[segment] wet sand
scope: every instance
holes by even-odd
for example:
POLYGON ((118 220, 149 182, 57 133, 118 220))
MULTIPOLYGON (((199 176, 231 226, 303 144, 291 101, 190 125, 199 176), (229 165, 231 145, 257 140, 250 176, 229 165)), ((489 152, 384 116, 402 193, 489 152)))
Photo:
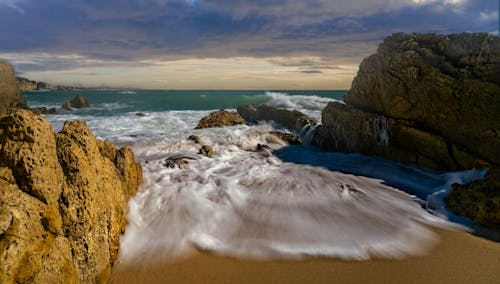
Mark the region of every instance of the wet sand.
POLYGON ((290 260, 276 261, 250 261, 218 256, 203 252, 197 252, 176 261, 150 265, 144 268, 130 267, 117 263, 113 270, 110 283, 309 283, 427 283, 500 283, 500 244, 463 232, 435 229, 440 239, 434 248, 427 255, 398 260, 376 259, 365 261, 344 261, 335 259, 315 258, 309 258, 297 261, 290 260))

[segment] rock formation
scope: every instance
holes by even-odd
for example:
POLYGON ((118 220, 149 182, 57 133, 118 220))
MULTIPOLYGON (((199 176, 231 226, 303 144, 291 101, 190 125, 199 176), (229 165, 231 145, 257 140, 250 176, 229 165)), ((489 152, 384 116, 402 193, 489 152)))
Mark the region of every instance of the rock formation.
POLYGON ((285 127, 292 130, 300 131, 303 127, 307 125, 313 124, 316 122, 306 115, 299 111, 276 108, 270 106, 264 105, 245 105, 237 108, 237 112, 248 122, 255 123, 259 121, 272 121, 285 127))
POLYGON ((500 82, 500 37, 486 34, 431 35, 427 34, 394 34, 384 40, 376 53, 363 61, 350 91, 344 98, 346 105, 331 102, 322 112, 322 124, 314 140, 322 148, 335 151, 358 152, 371 155, 377 155, 397 161, 416 164, 439 170, 454 170, 478 167, 498 167, 500 163, 500 82))
POLYGON ((18 110, 0 119, 0 283, 106 283, 112 265, 117 255, 119 247, 119 238, 125 227, 128 198, 135 193, 137 187, 142 181, 141 167, 135 163, 132 151, 127 147, 117 150, 111 143, 97 140, 83 121, 66 122, 61 133, 54 134, 52 127, 45 119, 27 110, 18 110))
POLYGON ((1 60, 0 61, 0 116, 4 115, 10 112, 14 108, 26 108, 27 106, 25 101, 20 94, 16 84, 16 80, 12 66, 1 60))
POLYGON ((219 110, 211 113, 207 116, 202 118, 195 129, 209 128, 214 127, 218 127, 231 126, 245 123, 245 120, 239 115, 235 112, 231 112, 223 110, 219 110))
POLYGON ((479 180, 466 185, 453 184, 450 195, 445 200, 448 207, 458 214, 467 216, 478 223, 490 227, 495 227, 500 228, 500 169, 490 169, 483 180, 479 180))
POLYGON ((81 95, 77 95, 76 97, 71 100, 65 101, 62 106, 62 108, 69 110, 73 109, 74 108, 89 108, 90 106, 89 102, 83 97, 81 95))

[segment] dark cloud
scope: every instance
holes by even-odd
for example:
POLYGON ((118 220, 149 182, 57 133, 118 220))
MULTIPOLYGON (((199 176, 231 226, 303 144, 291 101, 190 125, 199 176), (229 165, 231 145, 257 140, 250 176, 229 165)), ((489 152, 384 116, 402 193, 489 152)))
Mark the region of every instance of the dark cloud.
MULTIPOLYGON (((431 0, 416 2, 412 0, 391 1, 387 0, 362 1, 342 0, 310 0, 306 1, 284 0, 114 0, 72 0, 0 0, 0 53, 33 54, 42 53, 64 55, 77 55, 81 57, 41 58, 39 62, 25 62, 15 59, 10 59, 21 71, 45 69, 59 70, 84 66, 146 60, 214 57, 223 58, 240 56, 251 57, 320 57, 324 62, 305 62, 294 66, 316 70, 334 68, 347 62, 354 63, 375 50, 376 45, 384 37, 394 32, 425 32, 448 33, 466 31, 482 31, 489 32, 497 29, 497 23, 494 17, 485 17, 498 10, 498 2, 489 0, 459 1, 455 4, 442 0, 431 0)), ((278 65, 287 66, 282 62, 270 62, 278 65)))

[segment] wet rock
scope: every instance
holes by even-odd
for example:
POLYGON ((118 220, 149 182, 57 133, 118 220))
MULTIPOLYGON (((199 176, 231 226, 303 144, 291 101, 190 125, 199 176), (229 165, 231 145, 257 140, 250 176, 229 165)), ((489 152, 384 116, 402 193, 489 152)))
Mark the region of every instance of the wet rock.
POLYGON ((265 105, 248 105, 244 106, 241 106, 237 108, 238 113, 248 122, 256 123, 259 121, 272 121, 285 127, 292 130, 299 131, 306 125, 315 123, 314 119, 311 118, 299 111, 276 108, 265 105))
POLYGON ((69 110, 71 110, 74 108, 89 108, 90 106, 90 105, 86 99, 80 95, 77 95, 76 97, 71 100, 65 101, 62 106, 62 108, 69 110))
POLYGON ((188 168, 189 162, 191 160, 195 160, 198 158, 194 156, 184 155, 176 155, 167 158, 164 163, 163 166, 169 168, 176 168, 183 169, 188 168))
POLYGON ((256 149, 257 152, 266 151, 272 151, 272 148, 265 144, 259 144, 261 143, 257 144, 256 149))
POLYGON ((17 85, 16 79, 14 75, 14 71, 11 65, 7 63, 0 59, 0 116, 4 115, 8 113, 13 109, 20 108, 27 108, 26 101, 22 97, 18 88, 17 85))
POLYGON ((33 108, 29 108, 32 109, 30 110, 37 114, 41 114, 46 115, 55 114, 57 110, 55 109, 57 108, 51 108, 49 109, 45 107, 37 107, 33 108))
POLYGON ((188 140, 192 141, 197 144, 201 144, 201 140, 199 136, 195 135, 190 135, 188 138, 188 140))
POLYGON ((223 110, 219 110, 211 113, 207 116, 202 118, 195 129, 218 127, 231 126, 241 124, 245 124, 245 120, 236 112, 231 112, 223 110))
POLYGON ((269 133, 276 136, 280 139, 291 145, 298 145, 302 144, 302 142, 300 136, 295 134, 290 133, 281 131, 272 131, 269 133))
POLYGON ((198 154, 201 154, 208 157, 212 157, 215 153, 212 148, 211 146, 207 145, 203 145, 200 149, 198 154))
POLYGON ((445 200, 447 206, 452 210, 458 214, 470 217, 474 221, 482 225, 490 227, 500 228, 500 169, 497 168, 491 169, 486 173, 484 180, 479 180, 466 185, 454 184, 450 193, 445 200))
POLYGON ((139 112, 135 114, 136 116, 140 117, 144 117, 147 115, 141 112, 139 112))
POLYGON ((119 245, 119 238, 125 227, 126 222, 127 202, 142 181, 142 173, 139 165, 135 163, 130 149, 124 148, 117 150, 111 143, 98 141, 92 134, 84 122, 66 122, 61 133, 54 134, 52 127, 45 119, 29 111, 19 110, 0 119, 0 197, 0 230, 3 234, 0 238, 0 257, 0 283, 106 283, 113 263, 117 256, 119 245))
POLYGON ((400 162, 413 163, 434 169, 447 171, 478 167, 498 167, 500 162, 500 131, 498 123, 500 119, 499 97, 500 87, 500 37, 486 34, 462 34, 452 35, 416 34, 394 34, 384 40, 375 54, 365 59, 361 64, 357 75, 348 94, 344 98, 346 105, 335 103, 329 103, 322 113, 322 125, 312 141, 324 149, 334 151, 359 152, 370 155, 377 155, 400 162), (378 122, 383 122, 381 127, 376 126, 378 122))

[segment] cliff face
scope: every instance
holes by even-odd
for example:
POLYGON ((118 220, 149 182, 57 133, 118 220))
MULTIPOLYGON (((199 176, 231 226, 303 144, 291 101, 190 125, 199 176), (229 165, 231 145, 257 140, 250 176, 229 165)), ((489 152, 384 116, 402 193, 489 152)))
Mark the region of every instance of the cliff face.
POLYGON ((477 166, 499 166, 500 160, 500 37, 486 34, 462 34, 443 36, 424 34, 395 34, 385 39, 379 47, 377 53, 364 60, 348 94, 344 98, 346 105, 331 103, 323 110, 322 125, 314 141, 324 149, 337 151, 358 152, 380 156, 398 161, 417 164, 440 170, 452 170, 470 168, 477 166))
POLYGON ((0 61, 0 116, 5 114, 9 112, 13 108, 26 108, 27 106, 25 100, 21 96, 16 84, 16 80, 12 66, 1 60, 0 61))
POLYGON ((135 163, 133 155, 129 148, 116 149, 111 143, 97 140, 83 121, 67 122, 60 133, 54 134, 52 127, 46 120, 26 110, 18 110, 0 119, 0 283, 78 283, 105 283, 119 248, 119 237, 125 228, 127 207, 127 202, 142 181, 141 167, 135 163))
POLYGON ((47 83, 30 80, 26 78, 20 77, 16 77, 17 83, 17 85, 20 91, 27 91, 42 90, 46 90, 50 88, 51 87, 47 83))

